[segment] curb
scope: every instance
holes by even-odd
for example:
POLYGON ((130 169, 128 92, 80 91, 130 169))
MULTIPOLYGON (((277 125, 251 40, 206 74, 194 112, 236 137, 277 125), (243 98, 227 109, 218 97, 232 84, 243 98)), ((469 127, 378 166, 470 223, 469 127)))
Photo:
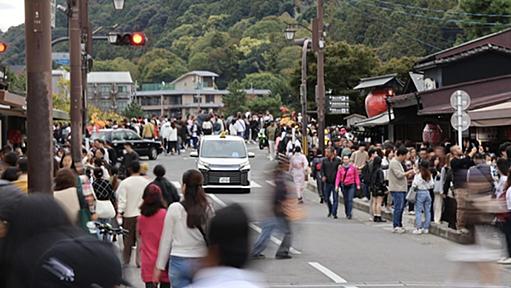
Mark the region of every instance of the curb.
MULTIPOLYGON (((448 240, 461 244, 466 244, 471 242, 471 238, 470 235, 457 233, 457 231, 448 227, 434 223, 432 222, 429 230, 431 235, 432 234, 448 240)), ((355 198, 353 202, 353 208, 366 213, 370 214, 370 206, 369 202, 365 202, 359 199, 355 198)), ((317 186, 315 181, 309 181, 307 184, 307 189, 316 194, 317 194, 317 186)), ((411 217, 410 215, 403 215, 403 221, 411 225, 415 225, 415 216, 411 217)), ((382 217, 387 220, 392 221, 392 213, 382 211, 382 217)), ((342 202, 343 197, 341 193, 339 193, 340 204, 344 203, 342 202)))

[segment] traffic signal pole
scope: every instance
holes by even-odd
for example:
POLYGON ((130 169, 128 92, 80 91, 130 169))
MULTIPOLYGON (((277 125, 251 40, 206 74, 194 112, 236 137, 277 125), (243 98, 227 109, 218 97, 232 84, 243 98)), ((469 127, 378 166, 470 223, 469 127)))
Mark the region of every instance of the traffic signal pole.
POLYGON ((28 169, 28 186, 31 193, 37 192, 51 194, 53 182, 53 145, 52 112, 51 63, 52 59, 51 50, 51 26, 50 22, 51 10, 49 0, 25 0, 25 35, 26 43, 25 47, 27 76, 27 131, 28 149, 27 153, 29 162, 28 169))
POLYGON ((81 167, 81 163, 82 157, 81 153, 82 147, 82 83, 81 35, 80 14, 80 0, 69 0, 69 7, 71 14, 69 21, 69 25, 70 70, 71 86, 70 93, 71 107, 70 111, 71 125, 71 154, 75 167, 81 167))

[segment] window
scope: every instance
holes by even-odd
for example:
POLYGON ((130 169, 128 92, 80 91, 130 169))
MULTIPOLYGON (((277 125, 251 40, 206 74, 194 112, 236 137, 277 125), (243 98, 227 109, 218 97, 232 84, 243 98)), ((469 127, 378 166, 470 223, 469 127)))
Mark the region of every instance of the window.
POLYGON ((137 135, 134 131, 129 130, 125 131, 126 135, 125 136, 125 140, 141 140, 140 136, 137 135))
POLYGON ((112 134, 112 141, 121 141, 125 138, 125 134, 124 131, 114 131, 112 134))
POLYGON ((168 104, 173 105, 181 105, 182 103, 182 95, 179 95, 175 96, 169 96, 168 99, 168 104))
POLYGON ((233 141, 227 140, 217 141, 213 140, 211 141, 207 141, 202 145, 200 157, 207 158, 243 158, 247 157, 246 149, 243 141, 233 141))
POLYGON ((118 86, 118 91, 119 93, 123 93, 128 92, 128 87, 125 85, 118 85, 117 88, 118 86))
POLYGON ((206 103, 214 103, 215 95, 206 95, 206 103))
POLYGON ((200 96, 194 95, 193 98, 193 103, 202 103, 202 96, 198 95, 200 96))

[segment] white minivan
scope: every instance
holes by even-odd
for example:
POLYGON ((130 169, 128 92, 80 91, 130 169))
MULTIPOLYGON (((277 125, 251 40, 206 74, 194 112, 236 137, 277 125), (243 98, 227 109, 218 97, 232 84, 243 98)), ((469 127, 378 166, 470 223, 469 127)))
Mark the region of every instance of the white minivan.
POLYGON ((240 189, 245 193, 250 193, 250 170, 251 168, 249 158, 255 157, 254 152, 248 152, 243 138, 237 136, 221 135, 212 135, 202 137, 200 143, 198 152, 195 151, 190 153, 190 157, 198 157, 197 168, 203 174, 204 178, 203 188, 208 189, 215 188, 224 189, 240 189))

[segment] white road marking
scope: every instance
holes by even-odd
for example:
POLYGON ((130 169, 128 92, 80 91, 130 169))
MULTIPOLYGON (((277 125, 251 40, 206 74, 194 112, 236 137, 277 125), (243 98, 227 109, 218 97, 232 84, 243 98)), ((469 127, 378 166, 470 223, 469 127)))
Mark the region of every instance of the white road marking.
MULTIPOLYGON (((228 205, 220 199, 215 195, 213 194, 208 194, 209 197, 215 202, 222 207, 226 207, 228 205)), ((263 230, 258 226, 253 223, 249 223, 249 227, 253 229, 255 231, 260 234, 263 230)), ((278 246, 280 246, 282 242, 282 241, 273 236, 271 236, 271 241, 278 246)), ((291 253, 296 255, 300 255, 301 253, 300 251, 295 249, 296 248, 291 247, 290 250, 291 253)))
POLYGON ((261 188, 262 186, 256 182, 252 180, 250 181, 251 185, 251 188, 261 188))
POLYGON ((333 281, 338 284, 343 284, 348 283, 347 281, 340 276, 335 273, 329 269, 317 262, 309 262, 308 264, 310 265, 322 273, 333 281))
POLYGON ((276 185, 273 180, 266 180, 265 182, 274 187, 276 186, 276 185))

